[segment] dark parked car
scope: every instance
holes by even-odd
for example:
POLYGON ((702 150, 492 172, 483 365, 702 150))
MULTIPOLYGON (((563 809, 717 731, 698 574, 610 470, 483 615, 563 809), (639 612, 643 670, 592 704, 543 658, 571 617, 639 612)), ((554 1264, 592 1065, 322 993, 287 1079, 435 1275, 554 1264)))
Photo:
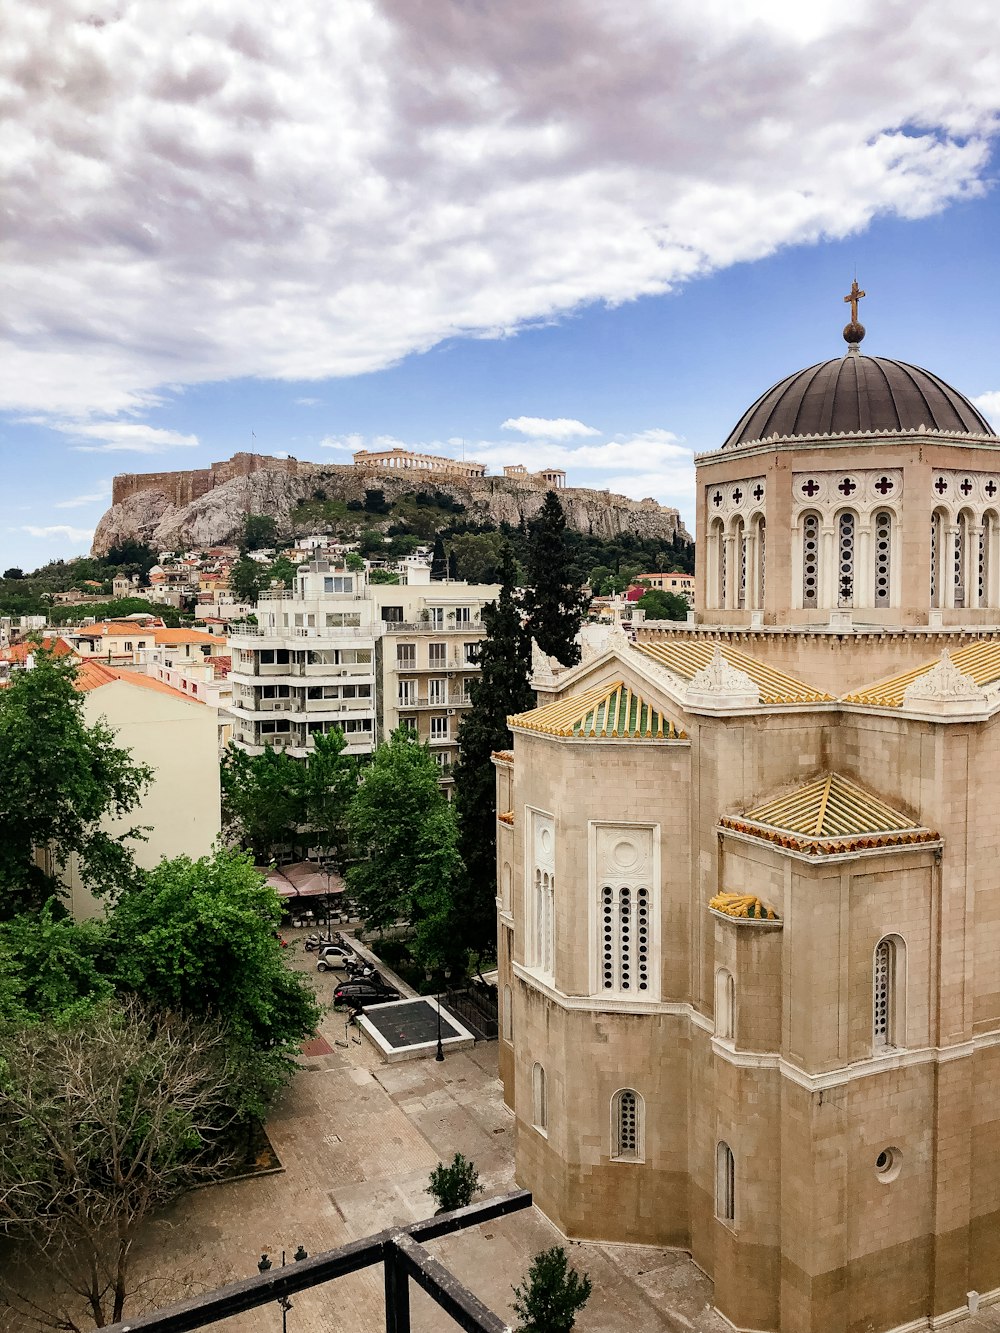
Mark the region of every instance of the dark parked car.
POLYGON ((378 1004, 399 998, 399 991, 388 985, 378 973, 374 977, 364 980, 343 982, 334 989, 334 1006, 342 1005, 357 1010, 369 1004, 378 1004))

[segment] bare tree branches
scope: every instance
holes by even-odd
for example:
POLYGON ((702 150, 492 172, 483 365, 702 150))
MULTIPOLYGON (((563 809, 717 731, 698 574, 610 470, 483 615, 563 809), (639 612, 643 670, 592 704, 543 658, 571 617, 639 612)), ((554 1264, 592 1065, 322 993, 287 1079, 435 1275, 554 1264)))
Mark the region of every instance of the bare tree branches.
POLYGON ((227 1165, 223 1136, 231 1117, 226 1103, 230 1076, 222 1028, 149 1011, 133 1000, 120 1008, 109 1003, 69 1028, 29 1025, 0 1034, 0 1231, 16 1242, 24 1263, 2 1276, 4 1299, 43 1326, 74 1333, 120 1320, 129 1291, 129 1263, 135 1235, 150 1212, 194 1185, 217 1176, 227 1165))

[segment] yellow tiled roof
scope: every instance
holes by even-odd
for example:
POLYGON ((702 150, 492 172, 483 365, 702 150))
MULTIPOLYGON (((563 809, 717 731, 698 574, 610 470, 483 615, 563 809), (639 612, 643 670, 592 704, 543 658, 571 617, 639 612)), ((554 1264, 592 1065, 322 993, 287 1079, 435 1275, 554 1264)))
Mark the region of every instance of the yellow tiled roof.
MULTIPOLYGON (((952 663, 964 674, 969 676, 981 687, 1000 680, 1000 640, 973 643, 949 652, 952 663)), ((914 681, 939 664, 940 656, 920 664, 908 672, 897 675, 844 696, 844 702, 897 708, 901 706, 906 688, 914 681)))
POLYGON ((761 704, 795 704, 833 702, 833 697, 730 646, 715 640, 703 639, 677 639, 660 641, 637 642, 634 646, 653 661, 688 681, 709 664, 718 645, 725 659, 731 666, 746 673, 759 687, 761 704))
POLYGON ((810 782, 785 795, 755 808, 743 816, 724 816, 720 821, 722 827, 759 837, 799 851, 820 855, 879 847, 937 841, 938 833, 914 824, 913 820, 840 775, 830 774, 810 782))
POLYGON ((561 737, 674 740, 687 738, 677 726, 619 680, 509 718, 509 725, 561 737))

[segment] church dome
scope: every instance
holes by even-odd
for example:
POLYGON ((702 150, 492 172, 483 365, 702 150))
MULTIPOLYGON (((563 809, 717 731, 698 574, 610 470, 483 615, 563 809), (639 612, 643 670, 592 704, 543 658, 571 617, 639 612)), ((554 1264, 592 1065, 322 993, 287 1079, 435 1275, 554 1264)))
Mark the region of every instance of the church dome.
POLYGON ((969 400, 930 371, 888 358, 850 354, 798 371, 772 386, 746 411, 725 442, 724 449, 772 437, 814 436, 873 431, 944 431, 995 436, 993 428, 969 400))

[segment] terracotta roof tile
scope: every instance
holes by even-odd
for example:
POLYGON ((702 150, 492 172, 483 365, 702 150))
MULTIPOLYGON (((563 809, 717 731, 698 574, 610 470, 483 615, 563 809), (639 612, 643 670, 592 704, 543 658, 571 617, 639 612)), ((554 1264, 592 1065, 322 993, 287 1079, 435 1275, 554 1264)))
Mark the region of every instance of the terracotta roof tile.
POLYGON ((674 723, 619 680, 509 718, 508 725, 560 737, 647 740, 674 740, 687 738, 674 723))
POLYGON ((710 664, 717 646, 729 665, 747 674, 759 688, 761 704, 770 705, 833 702, 834 697, 766 664, 760 660, 716 640, 702 639, 666 639, 637 642, 634 647, 654 662, 688 681, 710 664))

